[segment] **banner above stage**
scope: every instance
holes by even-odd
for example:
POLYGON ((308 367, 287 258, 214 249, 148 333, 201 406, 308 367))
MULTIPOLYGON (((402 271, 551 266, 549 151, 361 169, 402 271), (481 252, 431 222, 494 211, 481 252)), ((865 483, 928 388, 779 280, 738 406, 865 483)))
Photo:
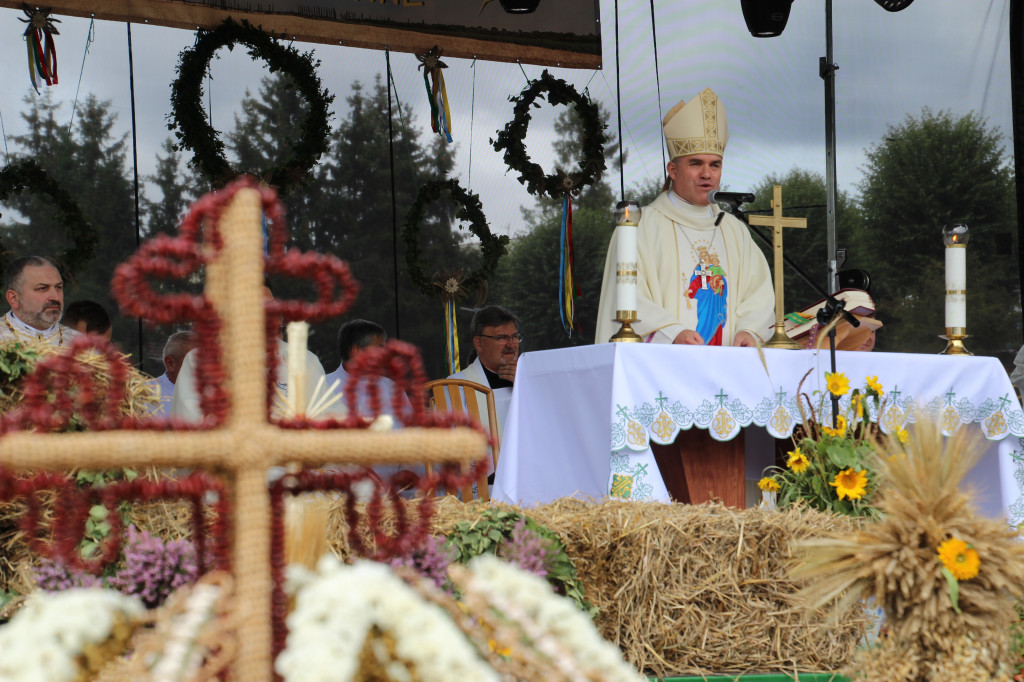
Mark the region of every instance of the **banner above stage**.
MULTIPOLYGON (((118 0, 57 0, 46 7, 54 16, 67 15, 189 29, 212 28, 228 17, 249 22, 271 32, 299 41, 416 53, 420 54, 438 44, 446 56, 589 69, 602 66, 599 0, 266 0, 257 4, 244 0, 139 0, 129 3, 118 0), (530 13, 512 13, 511 8, 535 5, 530 13)), ((0 0, 0 6, 21 9, 25 5, 19 0, 0 0)))

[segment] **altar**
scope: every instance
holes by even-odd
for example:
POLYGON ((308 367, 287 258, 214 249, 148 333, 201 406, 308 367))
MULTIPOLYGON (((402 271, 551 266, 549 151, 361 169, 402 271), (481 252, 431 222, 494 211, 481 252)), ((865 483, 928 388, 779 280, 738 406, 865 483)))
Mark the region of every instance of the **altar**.
MULTIPOLYGON (((497 500, 526 506, 568 496, 591 498, 618 497, 639 500, 670 500, 650 445, 673 443, 680 431, 702 429, 717 441, 729 441, 745 430, 760 429, 775 438, 789 438, 801 420, 797 390, 813 398, 825 391, 825 374, 830 368, 828 352, 647 344, 599 344, 590 346, 526 353, 520 358, 492 494, 497 500)), ((1024 519, 1024 413, 1005 371, 995 358, 981 357, 885 353, 837 352, 837 370, 847 376, 852 387, 863 386, 867 376, 876 376, 885 390, 885 402, 878 423, 890 434, 914 420, 917 405, 941 422, 947 435, 962 426, 979 430, 991 445, 966 482, 978 491, 977 499, 985 515, 1004 516, 1016 523, 1024 519)), ((774 462, 763 453, 753 454, 747 448, 747 478, 758 477, 763 466, 774 462)))

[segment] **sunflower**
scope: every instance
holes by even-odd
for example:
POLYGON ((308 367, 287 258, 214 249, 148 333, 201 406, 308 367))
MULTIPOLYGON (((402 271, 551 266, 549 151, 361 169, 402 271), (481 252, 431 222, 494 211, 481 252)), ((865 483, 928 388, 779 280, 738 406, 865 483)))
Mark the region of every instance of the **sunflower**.
POLYGON ((837 494, 840 500, 844 499, 855 500, 860 499, 865 494, 867 482, 866 470, 855 471, 853 468, 849 468, 836 474, 830 485, 836 487, 837 494))
POLYGON ((837 372, 837 373, 825 373, 828 391, 834 396, 838 397, 847 394, 850 388, 849 381, 845 375, 837 372))
POLYGON ((944 567, 948 569, 957 580, 968 580, 978 575, 980 567, 980 560, 978 552, 961 539, 951 538, 938 545, 938 556, 944 567))
POLYGON ((796 449, 787 453, 788 457, 787 466, 796 473, 802 473, 809 467, 810 463, 806 455, 805 455, 798 446, 796 449))
POLYGON ((832 428, 827 426, 822 426, 822 431, 829 436, 840 437, 844 437, 847 427, 847 421, 844 415, 837 415, 836 420, 836 427, 832 428))
POLYGON ((764 477, 759 480, 758 485, 759 489, 764 492, 779 492, 781 488, 780 484, 772 477, 764 477))
POLYGON ((897 438, 901 444, 907 444, 909 437, 909 432, 904 428, 900 428, 897 434, 897 438))
POLYGON ((882 396, 883 394, 883 389, 882 385, 879 381, 877 376, 867 376, 866 379, 866 384, 868 388, 872 393, 882 396))

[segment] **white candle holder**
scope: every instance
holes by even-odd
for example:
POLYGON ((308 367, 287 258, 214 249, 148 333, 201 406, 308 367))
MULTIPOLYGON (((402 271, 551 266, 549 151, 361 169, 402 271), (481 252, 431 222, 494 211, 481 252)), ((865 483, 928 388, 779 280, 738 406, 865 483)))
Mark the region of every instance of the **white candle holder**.
POLYGON ((943 227, 943 239, 945 246, 945 334, 939 336, 948 342, 941 354, 956 355, 974 355, 963 345, 963 339, 967 338, 966 327, 966 280, 967 276, 966 247, 970 237, 968 226, 964 224, 954 224, 943 227))
POLYGON ((615 217, 618 228, 615 233, 616 275, 616 321, 620 323, 620 328, 608 341, 613 342, 642 342, 642 338, 632 329, 631 324, 637 321, 637 282, 638 266, 637 243, 637 228, 641 215, 641 210, 637 202, 623 201, 616 204, 615 217))

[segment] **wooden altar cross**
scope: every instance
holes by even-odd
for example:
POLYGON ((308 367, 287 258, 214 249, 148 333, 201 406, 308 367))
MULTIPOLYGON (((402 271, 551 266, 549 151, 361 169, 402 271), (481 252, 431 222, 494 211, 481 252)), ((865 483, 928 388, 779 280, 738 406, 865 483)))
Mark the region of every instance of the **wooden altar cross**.
POLYGON ((770 216, 751 215, 748 219, 748 223, 753 226, 771 226, 772 232, 774 262, 775 316, 775 331, 771 339, 763 345, 767 347, 796 349, 802 347, 786 335, 784 326, 785 306, 784 302, 783 239, 783 228, 807 228, 806 218, 783 217, 782 190, 781 185, 774 185, 771 206, 774 213, 770 216))
POLYGON ((63 433, 15 432, 0 438, 0 464, 15 469, 50 469, 133 467, 204 468, 222 475, 232 502, 232 570, 235 576, 235 589, 228 616, 237 640, 236 654, 229 679, 250 682, 270 682, 273 678, 272 663, 270 510, 267 473, 272 466, 288 463, 316 466, 331 462, 366 465, 378 463, 401 464, 448 461, 467 462, 486 456, 485 437, 470 429, 432 430, 427 443, 424 428, 408 428, 384 434, 364 430, 282 429, 266 419, 266 338, 263 284, 262 200, 258 191, 250 187, 239 188, 218 221, 222 244, 216 257, 206 266, 206 292, 224 322, 219 341, 225 348, 223 367, 231 403, 223 425, 207 430, 175 431, 140 430, 63 433))

